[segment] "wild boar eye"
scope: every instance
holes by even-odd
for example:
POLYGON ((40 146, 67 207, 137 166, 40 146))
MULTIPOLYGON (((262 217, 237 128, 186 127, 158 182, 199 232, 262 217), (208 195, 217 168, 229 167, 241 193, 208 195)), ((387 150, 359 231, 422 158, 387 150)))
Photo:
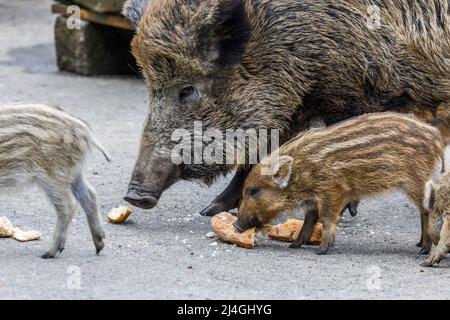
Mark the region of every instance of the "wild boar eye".
POLYGON ((256 187, 252 188, 249 188, 247 191, 248 196, 253 197, 254 197, 258 196, 261 190, 261 188, 257 188, 256 187))
POLYGON ((192 86, 189 86, 185 87, 180 91, 179 96, 180 100, 184 99, 190 96, 195 92, 195 88, 192 86))

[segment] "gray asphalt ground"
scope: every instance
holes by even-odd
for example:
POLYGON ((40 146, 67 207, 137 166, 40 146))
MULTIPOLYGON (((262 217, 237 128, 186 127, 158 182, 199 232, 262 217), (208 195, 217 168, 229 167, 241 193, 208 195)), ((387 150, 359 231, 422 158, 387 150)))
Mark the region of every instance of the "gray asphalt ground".
MULTIPOLYGON (((315 246, 293 251, 283 243, 265 241, 253 250, 242 249, 205 237, 210 229, 210 219, 196 215, 226 184, 226 179, 210 188, 190 183, 179 183, 164 194, 157 208, 151 211, 135 210, 128 223, 121 225, 104 224, 107 235, 106 249, 96 257, 84 215, 80 210, 71 228, 66 250, 55 260, 43 260, 39 257, 49 246, 55 224, 55 215, 42 194, 36 189, 0 195, 0 214, 8 217, 19 227, 42 231, 43 237, 41 241, 22 243, 9 239, 0 239, 0 299, 276 299, 409 299, 450 298, 450 260, 443 261, 439 267, 431 269, 421 268, 419 264, 424 258, 419 256, 415 245, 419 237, 419 213, 401 194, 392 194, 364 202, 356 219, 347 216, 340 224, 335 248, 326 256, 317 256, 315 246)), ((60 105, 69 112, 90 122, 99 139, 112 154, 114 162, 107 164, 98 152, 93 155, 88 170, 89 181, 97 188, 103 215, 111 208, 125 204, 122 200, 137 152, 140 130, 146 116, 146 90, 143 81, 130 77, 108 77, 88 78, 60 72, 56 68, 53 38, 53 17, 49 12, 50 0, 0 0, 0 103, 19 102, 40 102, 60 105)))

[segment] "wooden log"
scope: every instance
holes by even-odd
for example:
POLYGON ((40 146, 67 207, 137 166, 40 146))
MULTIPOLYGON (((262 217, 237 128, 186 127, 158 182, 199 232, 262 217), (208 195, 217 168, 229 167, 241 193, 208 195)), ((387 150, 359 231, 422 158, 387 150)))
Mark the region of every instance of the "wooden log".
POLYGON ((101 13, 120 13, 124 4, 125 0, 74 0, 74 2, 94 12, 101 13))
MULTIPOLYGON (((134 29, 130 22, 124 18, 119 16, 107 14, 102 14, 93 12, 86 9, 80 8, 80 16, 81 20, 87 21, 99 24, 117 28, 128 30, 134 30, 134 29)), ((53 13, 59 14, 65 17, 70 17, 72 13, 68 13, 67 8, 70 6, 58 3, 54 3, 51 8, 53 13)))

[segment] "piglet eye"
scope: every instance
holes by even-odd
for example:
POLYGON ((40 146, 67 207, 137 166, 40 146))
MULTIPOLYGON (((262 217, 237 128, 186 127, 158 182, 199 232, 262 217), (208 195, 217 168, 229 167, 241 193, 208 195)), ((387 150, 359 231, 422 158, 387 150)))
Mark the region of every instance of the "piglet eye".
POLYGON ((195 92, 195 88, 192 86, 188 86, 186 87, 185 87, 181 90, 179 95, 180 99, 183 99, 190 96, 191 95, 195 92))
POLYGON ((250 187, 247 191, 248 196, 253 197, 257 197, 261 190, 261 188, 257 188, 253 187, 251 189, 250 187))

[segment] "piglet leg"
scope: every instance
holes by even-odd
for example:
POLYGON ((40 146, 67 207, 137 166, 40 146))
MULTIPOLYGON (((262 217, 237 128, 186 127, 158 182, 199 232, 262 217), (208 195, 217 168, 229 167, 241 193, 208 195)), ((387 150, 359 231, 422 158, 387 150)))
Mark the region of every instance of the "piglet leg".
POLYGON ((54 207, 57 215, 57 222, 54 235, 53 242, 49 250, 42 255, 42 258, 46 259, 55 257, 58 252, 60 253, 64 250, 69 226, 75 214, 75 203, 69 188, 65 188, 61 185, 45 185, 43 188, 54 207))
POLYGON ((316 207, 309 209, 305 214, 305 221, 297 239, 288 247, 291 248, 299 248, 308 243, 309 239, 310 239, 314 229, 314 227, 318 220, 318 211, 317 207, 316 207))
POLYGON ((436 264, 440 263, 440 262, 450 250, 450 222, 448 216, 442 227, 440 238, 438 245, 434 249, 427 260, 427 261, 422 264, 422 266, 427 267, 431 267, 436 264))
POLYGON ((104 247, 104 242, 105 234, 102 227, 100 217, 98 211, 97 199, 96 194, 94 190, 87 182, 84 178, 81 173, 76 177, 76 178, 72 185, 72 192, 74 196, 82 207, 87 217, 88 223, 97 254, 101 252, 104 247))

